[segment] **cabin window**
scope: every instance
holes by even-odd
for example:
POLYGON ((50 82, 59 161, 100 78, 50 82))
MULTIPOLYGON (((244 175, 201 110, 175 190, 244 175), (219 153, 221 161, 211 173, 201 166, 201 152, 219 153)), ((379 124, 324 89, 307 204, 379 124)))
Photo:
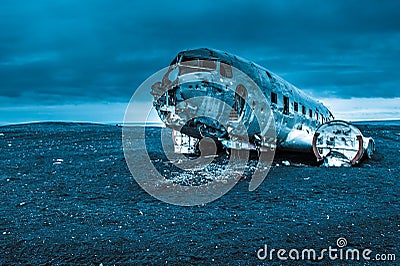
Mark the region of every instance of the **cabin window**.
POLYGON ((313 112, 310 108, 309 111, 309 117, 312 118, 313 112))
POLYGON ((172 62, 171 61, 170 66, 176 65, 178 61, 178 56, 176 56, 172 62))
POLYGON ((283 96, 283 104, 284 102, 283 114, 288 115, 289 113, 289 98, 285 96, 283 96))
POLYGON ((271 92, 271 103, 277 104, 277 94, 273 92, 271 92))
POLYGON ((306 115, 306 108, 303 104, 302 109, 302 114, 305 115, 306 115))
POLYGON ((294 111, 297 112, 298 112, 298 102, 294 102, 294 111))
POLYGON ((220 63, 220 73, 223 77, 228 78, 232 78, 233 76, 232 71, 232 67, 230 65, 222 63, 220 63))

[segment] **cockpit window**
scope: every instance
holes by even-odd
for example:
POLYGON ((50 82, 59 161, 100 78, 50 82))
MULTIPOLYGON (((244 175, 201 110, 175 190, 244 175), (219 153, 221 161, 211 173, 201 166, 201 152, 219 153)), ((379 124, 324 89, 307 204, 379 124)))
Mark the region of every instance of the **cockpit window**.
POLYGON ((181 65, 193 67, 199 67, 199 60, 197 59, 193 59, 192 57, 189 61, 189 58, 185 57, 183 57, 181 63, 181 65))
POLYGON ((175 65, 178 61, 178 56, 176 56, 172 62, 171 61, 170 66, 175 65))
POLYGON ((215 70, 216 70, 216 65, 215 61, 205 60, 198 60, 200 59, 185 56, 181 58, 179 70, 180 68, 179 75, 180 75, 199 72, 209 72, 215 70))
POLYGON ((197 61, 197 58, 193 58, 188 56, 182 56, 182 57, 180 61, 181 63, 189 61, 197 61))
POLYGON ((225 77, 226 78, 232 78, 233 76, 232 71, 232 67, 229 65, 224 63, 220 63, 220 72, 221 76, 225 77))
POLYGON ((216 68, 216 63, 215 61, 207 60, 200 60, 200 67, 204 67, 203 68, 215 70, 216 68))

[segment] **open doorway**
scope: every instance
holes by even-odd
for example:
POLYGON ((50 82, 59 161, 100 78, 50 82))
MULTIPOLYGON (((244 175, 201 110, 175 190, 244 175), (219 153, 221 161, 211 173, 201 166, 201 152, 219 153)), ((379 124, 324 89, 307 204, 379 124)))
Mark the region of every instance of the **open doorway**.
POLYGON ((243 112, 245 107, 245 103, 247 95, 247 91, 245 87, 241 84, 237 86, 235 93, 234 101, 233 110, 236 114, 236 118, 239 119, 243 112))

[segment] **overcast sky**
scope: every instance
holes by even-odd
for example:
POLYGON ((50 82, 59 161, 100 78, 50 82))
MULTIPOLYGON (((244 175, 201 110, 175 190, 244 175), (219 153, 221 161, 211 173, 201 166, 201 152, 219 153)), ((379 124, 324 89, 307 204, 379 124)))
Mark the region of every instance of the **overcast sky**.
POLYGON ((125 107, 136 88, 151 74, 166 66, 180 50, 202 47, 210 47, 236 54, 264 66, 315 97, 321 99, 343 118, 351 115, 352 119, 373 118, 400 118, 400 87, 400 1, 341 1, 335 0, 313 1, 214 1, 131 1, 74 0, 56 1, 12 1, 2 0, 0 11, 0 123, 48 120, 68 120, 105 122, 122 120, 125 107))

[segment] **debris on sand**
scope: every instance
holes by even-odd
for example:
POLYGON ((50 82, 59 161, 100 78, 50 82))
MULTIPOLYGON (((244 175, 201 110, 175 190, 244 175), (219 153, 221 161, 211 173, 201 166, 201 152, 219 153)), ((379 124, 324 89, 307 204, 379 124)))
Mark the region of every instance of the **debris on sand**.
POLYGON ((4 133, 0 133, 0 137, 6 136, 4 134, 4 133))
POLYGON ((65 161, 62 159, 56 159, 53 163, 53 165, 59 165, 65 161))
POLYGON ((282 164, 286 166, 290 166, 290 162, 286 160, 281 162, 283 163, 282 164))
POLYGON ((293 163, 290 165, 294 166, 299 167, 307 167, 307 165, 302 163, 293 163))
POLYGON ((326 157, 322 165, 324 167, 351 167, 351 163, 347 160, 347 158, 331 156, 332 157, 326 157))

